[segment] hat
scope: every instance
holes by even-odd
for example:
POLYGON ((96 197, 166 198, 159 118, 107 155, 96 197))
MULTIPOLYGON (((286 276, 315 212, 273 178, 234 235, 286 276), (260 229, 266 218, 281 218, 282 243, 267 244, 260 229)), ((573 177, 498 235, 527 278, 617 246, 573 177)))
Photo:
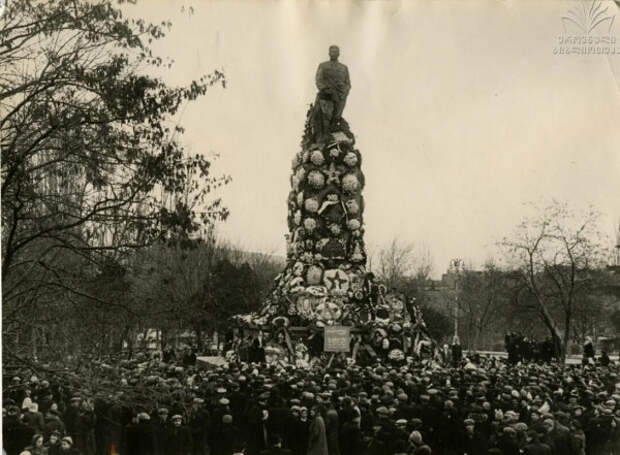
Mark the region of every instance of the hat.
POLYGON ((471 426, 475 425, 475 421, 473 419, 469 418, 464 420, 464 425, 467 426, 471 426))
POLYGON ((139 421, 150 420, 150 418, 149 414, 145 412, 142 412, 138 414, 137 417, 139 421))
POLYGON ((198 397, 194 398, 193 402, 196 404, 200 404, 204 403, 204 400, 201 398, 198 397))
POLYGON ((174 414, 171 418, 172 421, 177 420, 182 420, 182 416, 179 414, 174 414))
POLYGON ((398 425, 405 425, 407 424, 407 420, 405 419, 399 419, 395 422, 397 426, 398 425))
POLYGON ((423 423, 424 422, 420 419, 418 418, 415 418, 411 419, 411 424, 414 428, 417 427, 421 426, 423 423))
POLYGON ((528 425, 522 422, 519 422, 514 425, 514 429, 518 432, 526 432, 528 429, 528 425))
POLYGON ((222 398, 219 400, 219 404, 222 404, 220 405, 226 406, 230 404, 230 401, 226 398, 222 398))
POLYGON ((382 415, 384 416, 389 415, 389 411, 387 407, 383 406, 380 407, 376 409, 377 414, 382 415))
POLYGON ((411 432, 409 436, 409 441, 415 444, 416 445, 421 445, 423 442, 422 436, 420 432, 415 430, 411 432))
POLYGON ((66 436, 61 439, 61 442, 66 442, 73 446, 73 440, 70 436, 66 436))

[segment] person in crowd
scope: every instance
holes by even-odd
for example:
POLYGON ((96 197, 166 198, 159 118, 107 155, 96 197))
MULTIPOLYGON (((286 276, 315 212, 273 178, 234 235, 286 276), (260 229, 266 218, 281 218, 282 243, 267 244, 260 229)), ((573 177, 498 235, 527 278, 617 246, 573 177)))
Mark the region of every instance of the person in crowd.
MULTIPOLYGON (((7 455, 18 455, 25 449, 41 452, 40 439, 31 440, 39 424, 33 406, 53 392, 44 414, 43 447, 49 453, 89 454, 106 455, 164 454, 231 455, 243 451, 248 455, 291 451, 291 455, 415 454, 428 453, 451 455, 477 454, 606 455, 617 453, 620 445, 620 365, 611 361, 575 365, 535 360, 539 351, 531 346, 521 350, 516 364, 475 354, 454 366, 451 358, 406 359, 398 364, 376 356, 361 364, 346 358, 342 364, 315 357, 307 365, 254 363, 238 361, 208 369, 180 366, 176 361, 166 362, 120 359, 98 370, 96 387, 75 375, 37 373, 39 381, 31 382, 32 371, 7 374, 3 414, 3 439, 7 455), (19 407, 27 396, 30 400, 22 418, 19 407), (95 440, 89 439, 94 424, 99 436, 95 440)), ((540 344, 517 335, 518 343, 540 344)))
POLYGON ((45 415, 44 426, 44 434, 49 437, 53 432, 57 432, 59 434, 64 434, 66 431, 65 425, 61 419, 60 414, 57 407, 50 407, 48 411, 45 415))
POLYGON ((60 451, 60 444, 62 433, 54 429, 49 435, 49 437, 45 445, 47 449, 48 455, 57 455, 60 451))
POLYGON ((260 452, 260 455, 290 455, 291 451, 282 447, 283 438, 278 434, 276 433, 271 436, 271 443, 269 448, 264 450, 260 452))
POLYGON ((452 365, 455 369, 459 365, 462 360, 462 349, 458 335, 454 335, 452 342, 451 349, 452 365))
POLYGON ((307 455, 328 455, 328 447, 325 423, 325 411, 322 405, 317 404, 311 408, 310 413, 311 423, 310 423, 308 444, 307 455))
POLYGON ((82 455, 80 451, 76 448, 74 446, 73 440, 70 436, 66 436, 61 439, 60 449, 59 453, 62 455, 82 455))
POLYGON ((31 445, 23 449, 31 453, 31 455, 47 455, 48 451, 44 444, 44 436, 40 433, 36 433, 32 438, 31 445))
POLYGON ((183 419, 180 414, 176 414, 171 417, 171 425, 168 430, 166 454, 171 455, 191 455, 193 448, 191 433, 190 429, 183 425, 183 419))
POLYGON ((583 363, 586 364, 592 361, 594 361, 593 360, 595 356, 595 352, 592 339, 591 337, 587 336, 584 343, 583 348, 583 363))
POLYGON ((35 432, 40 433, 44 433, 45 423, 42 414, 38 410, 38 406, 36 402, 31 402, 22 409, 22 421, 35 432))
POLYGON ((599 359, 600 365, 604 367, 608 367, 611 361, 610 358, 608 354, 605 350, 601 350, 601 355, 599 359))
POLYGON ((19 408, 14 405, 9 405, 7 408, 6 418, 3 418, 3 440, 4 448, 8 455, 16 455, 25 447, 29 444, 34 434, 34 430, 21 421, 19 408))

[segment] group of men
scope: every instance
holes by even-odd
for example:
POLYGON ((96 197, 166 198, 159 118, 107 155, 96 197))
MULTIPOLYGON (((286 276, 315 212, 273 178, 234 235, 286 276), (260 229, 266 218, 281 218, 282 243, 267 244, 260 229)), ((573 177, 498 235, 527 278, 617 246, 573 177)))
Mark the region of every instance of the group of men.
POLYGON ((7 455, 50 453, 142 455, 220 455, 247 454, 336 455, 431 454, 461 455, 496 454, 605 455, 620 453, 620 365, 561 365, 557 363, 509 363, 495 358, 482 358, 473 362, 466 358, 456 367, 449 361, 441 364, 433 360, 410 362, 399 367, 378 363, 366 367, 351 365, 346 368, 315 364, 310 368, 242 362, 205 369, 153 360, 88 365, 88 382, 79 374, 68 375, 23 371, 5 378, 3 394, 3 447, 7 455), (37 448, 32 436, 41 435, 42 446, 37 448))

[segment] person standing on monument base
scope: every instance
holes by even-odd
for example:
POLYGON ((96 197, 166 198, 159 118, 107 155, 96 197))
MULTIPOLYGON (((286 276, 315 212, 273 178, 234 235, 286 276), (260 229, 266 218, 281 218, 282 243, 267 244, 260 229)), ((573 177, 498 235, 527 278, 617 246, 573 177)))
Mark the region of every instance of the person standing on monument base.
POLYGON ((332 116, 332 122, 336 122, 340 119, 345 106, 347 97, 351 87, 349 74, 347 66, 338 61, 340 51, 338 46, 332 45, 329 49, 329 54, 330 60, 319 64, 316 74, 316 85, 319 92, 319 98, 323 99, 328 98, 333 102, 334 108, 332 116))

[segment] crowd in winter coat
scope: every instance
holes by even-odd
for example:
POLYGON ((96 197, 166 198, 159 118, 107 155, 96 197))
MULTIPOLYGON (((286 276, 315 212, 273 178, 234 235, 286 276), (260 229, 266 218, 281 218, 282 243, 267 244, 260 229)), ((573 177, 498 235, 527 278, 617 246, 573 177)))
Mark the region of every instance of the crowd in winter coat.
POLYGON ((475 455, 484 454, 507 455, 599 455, 620 454, 620 368, 618 364, 561 366, 555 363, 529 363, 513 365, 496 359, 483 358, 472 361, 466 360, 456 368, 431 361, 395 364, 377 363, 370 366, 317 364, 307 369, 292 366, 242 363, 206 368, 153 361, 126 361, 105 364, 95 363, 89 367, 97 381, 81 382, 79 377, 29 371, 5 378, 3 396, 3 448, 7 455, 31 454, 118 455, 276 455, 391 455, 418 454, 475 455))

